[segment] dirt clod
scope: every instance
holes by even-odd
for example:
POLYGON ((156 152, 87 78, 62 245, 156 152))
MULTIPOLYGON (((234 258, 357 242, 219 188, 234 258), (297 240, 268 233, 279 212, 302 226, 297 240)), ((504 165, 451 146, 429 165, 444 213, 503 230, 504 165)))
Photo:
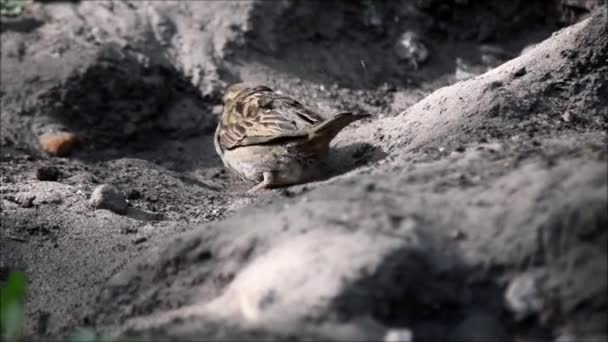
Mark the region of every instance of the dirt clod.
POLYGON ((36 169, 36 178, 41 181, 57 181, 59 177, 59 171, 56 167, 52 166, 42 166, 36 169))

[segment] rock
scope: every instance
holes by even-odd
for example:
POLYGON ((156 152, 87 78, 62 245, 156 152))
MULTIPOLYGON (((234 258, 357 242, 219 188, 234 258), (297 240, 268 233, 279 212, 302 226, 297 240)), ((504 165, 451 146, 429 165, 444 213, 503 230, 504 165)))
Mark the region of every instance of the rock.
POLYGON ((57 180, 59 176, 59 171, 56 167, 52 166, 41 166, 43 167, 39 167, 36 171, 36 178, 41 181, 57 181, 57 180))
POLYGON ((73 149, 75 147, 83 141, 83 139, 77 135, 73 133, 65 132, 59 132, 55 133, 45 133, 39 136, 38 141, 41 146, 42 150, 54 156, 64 156, 70 153, 73 149))
POLYGON ((118 214, 123 214, 127 212, 128 204, 125 199, 124 195, 115 187, 111 185, 105 184, 97 187, 93 192, 89 201, 89 204, 96 209, 105 209, 109 210, 118 214))
POLYGON ((465 238, 466 238, 466 234, 461 230, 457 228, 455 229, 453 229, 450 233, 450 237, 454 240, 461 240, 465 238))
POLYGON ((383 342, 409 342, 413 341, 413 332, 408 329, 403 328, 399 329, 391 329, 386 332, 383 342))
POLYGON ((138 245, 147 241, 147 237, 139 237, 132 241, 132 242, 134 245, 138 245))
POLYGON ((505 298, 507 306, 515 315, 516 319, 520 320, 539 312, 543 307, 543 301, 537 281, 537 277, 534 274, 524 273, 513 279, 510 283, 505 293, 505 298))

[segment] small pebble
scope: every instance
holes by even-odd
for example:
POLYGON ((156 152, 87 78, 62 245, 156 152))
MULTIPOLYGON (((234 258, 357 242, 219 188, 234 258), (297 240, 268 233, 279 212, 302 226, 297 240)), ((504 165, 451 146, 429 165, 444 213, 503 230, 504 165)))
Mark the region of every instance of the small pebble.
POLYGON ((212 107, 212 114, 216 115, 217 116, 221 115, 223 111, 223 106, 221 105, 217 105, 212 107))
POLYGON ((413 341, 413 334, 410 329, 403 328, 399 328, 401 329, 391 329, 387 331, 383 340, 385 342, 409 342, 413 341))
POLYGON ((128 204, 125 199, 124 195, 115 187, 111 185, 105 184, 97 187, 93 192, 89 201, 89 203, 93 208, 98 209, 105 209, 109 210, 118 214, 125 214, 128 208, 128 204))
POLYGON ((572 112, 568 111, 566 111, 562 114, 561 118, 562 118, 564 122, 571 122, 573 120, 573 116, 572 112))
POLYGON ((59 176, 59 171, 56 167, 52 166, 41 166, 43 167, 39 167, 36 171, 36 178, 41 181, 57 181, 57 180, 59 176))
POLYGON ((136 239, 131 242, 135 245, 137 245, 143 243, 147 241, 147 238, 145 237, 140 237, 136 239))
POLYGON ((450 237, 454 240, 461 240, 465 238, 466 236, 464 232, 462 230, 458 229, 453 229, 450 233, 450 237))
POLYGON ((505 299, 507 306, 515 315, 516 320, 521 320, 542 311, 544 307, 544 300, 542 296, 542 291, 539 286, 537 277, 532 274, 524 273, 512 279, 505 292, 505 299))

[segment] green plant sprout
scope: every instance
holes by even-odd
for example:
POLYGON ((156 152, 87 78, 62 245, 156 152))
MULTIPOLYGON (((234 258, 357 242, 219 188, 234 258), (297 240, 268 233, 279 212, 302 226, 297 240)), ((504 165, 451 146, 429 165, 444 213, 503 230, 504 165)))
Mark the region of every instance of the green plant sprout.
POLYGON ((116 342, 116 339, 110 336, 104 335, 98 335, 93 329, 87 328, 78 328, 67 337, 67 342, 116 342))
POLYGON ((0 336, 3 341, 21 341, 23 336, 23 331, 25 311, 24 310, 26 296, 27 280, 26 276, 20 272, 11 272, 8 279, 4 285, 0 290, 0 336))
POLYGON ((25 5, 25 0, 0 0, 0 16, 8 16, 12 17, 21 15, 23 13, 25 5))
MULTIPOLYGON (((24 341, 23 339, 25 316, 25 305, 27 285, 27 277, 21 272, 11 272, 5 284, 0 290, 0 340, 8 342, 19 342, 24 341)), ((106 335, 99 335, 93 329, 85 328, 78 328, 67 337, 67 342, 113 342, 118 341, 114 338, 106 335)), ((133 338, 128 340, 134 342, 138 340, 133 338)))

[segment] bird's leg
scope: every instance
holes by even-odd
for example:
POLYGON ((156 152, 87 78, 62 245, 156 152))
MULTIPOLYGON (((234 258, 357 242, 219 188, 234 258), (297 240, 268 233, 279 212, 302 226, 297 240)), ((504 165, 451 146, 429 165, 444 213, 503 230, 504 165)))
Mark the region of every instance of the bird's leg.
POLYGON ((247 193, 256 193, 261 191, 272 185, 274 185, 275 179, 274 173, 272 172, 263 172, 263 180, 258 184, 247 191, 247 193))

